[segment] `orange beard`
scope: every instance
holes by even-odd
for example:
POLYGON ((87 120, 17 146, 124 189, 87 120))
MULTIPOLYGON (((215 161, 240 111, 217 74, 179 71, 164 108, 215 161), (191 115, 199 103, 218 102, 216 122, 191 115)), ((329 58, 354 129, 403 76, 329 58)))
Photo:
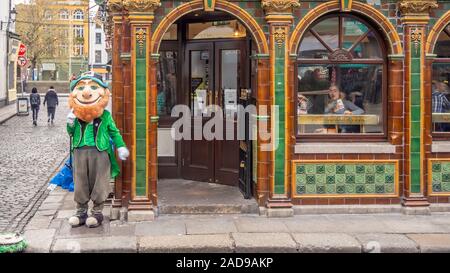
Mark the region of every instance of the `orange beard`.
POLYGON ((77 104, 74 100, 75 98, 71 96, 69 96, 69 105, 73 110, 74 115, 79 119, 89 123, 103 114, 104 109, 107 105, 109 100, 109 96, 110 94, 108 90, 106 90, 105 94, 96 104, 92 105, 85 106, 77 104))

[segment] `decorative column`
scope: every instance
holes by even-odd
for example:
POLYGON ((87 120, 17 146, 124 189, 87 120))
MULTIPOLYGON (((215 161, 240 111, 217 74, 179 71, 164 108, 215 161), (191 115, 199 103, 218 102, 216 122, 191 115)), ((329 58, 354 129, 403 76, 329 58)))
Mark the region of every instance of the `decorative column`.
POLYGON ((265 18, 269 25, 270 78, 270 97, 272 110, 278 109, 278 115, 274 115, 277 111, 272 111, 271 116, 273 150, 271 154, 271 166, 269 174, 270 180, 270 192, 269 199, 266 205, 268 209, 267 214, 269 217, 274 216, 292 216, 293 212, 289 187, 291 152, 291 132, 293 124, 289 120, 293 110, 289 102, 293 94, 288 93, 288 82, 289 52, 288 47, 290 35, 290 31, 293 20, 292 12, 293 8, 300 7, 299 0, 262 0, 261 4, 266 14, 265 18))
MULTIPOLYGON (((123 101, 124 103, 123 77, 122 73, 123 67, 120 57, 122 50, 123 29, 122 22, 124 20, 123 11, 123 7, 119 1, 110 1, 108 7, 109 16, 110 16, 107 28, 109 30, 107 33, 107 37, 112 43, 112 72, 114 76, 112 80, 112 111, 113 117, 118 128, 123 133, 124 131, 124 110, 123 101)), ((116 177, 114 187, 114 196, 112 202, 112 208, 110 218, 113 219, 119 219, 119 213, 122 206, 123 180, 123 167, 122 161, 118 161, 120 169, 120 174, 116 177)))
POLYGON ((132 169, 131 198, 128 205, 128 221, 142 221, 154 219, 153 203, 151 198, 150 173, 151 160, 155 160, 155 158, 150 156, 149 149, 151 136, 150 123, 150 108, 152 108, 150 104, 150 40, 154 15, 154 10, 160 6, 160 0, 124 0, 124 6, 129 13, 130 28, 131 32, 131 52, 132 76, 133 88, 131 94, 134 98, 132 107, 133 111, 131 155, 132 165, 132 169))
POLYGON ((419 210, 423 213, 429 213, 429 203, 427 199, 424 195, 425 186, 424 185, 426 169, 424 138, 426 138, 425 131, 425 91, 424 87, 426 27, 429 21, 429 13, 432 8, 436 8, 437 4, 435 0, 403 0, 397 3, 402 16, 402 21, 404 33, 405 63, 405 84, 404 88, 405 92, 405 119, 404 123, 405 133, 405 143, 404 156, 405 160, 404 169, 405 176, 404 181, 404 196, 403 203, 405 213, 418 213, 419 210))

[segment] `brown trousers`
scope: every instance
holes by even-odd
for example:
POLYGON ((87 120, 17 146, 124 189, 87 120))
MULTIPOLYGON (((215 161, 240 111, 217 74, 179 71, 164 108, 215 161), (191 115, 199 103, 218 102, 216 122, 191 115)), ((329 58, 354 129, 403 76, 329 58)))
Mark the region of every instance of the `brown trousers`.
POLYGON ((89 200, 92 200, 94 205, 92 211, 93 214, 102 212, 105 200, 106 200, 110 192, 109 186, 110 176, 110 162, 108 154, 106 151, 99 152, 95 147, 84 147, 80 148, 74 149, 73 162, 74 192, 74 200, 77 204, 77 214, 87 213, 89 200))

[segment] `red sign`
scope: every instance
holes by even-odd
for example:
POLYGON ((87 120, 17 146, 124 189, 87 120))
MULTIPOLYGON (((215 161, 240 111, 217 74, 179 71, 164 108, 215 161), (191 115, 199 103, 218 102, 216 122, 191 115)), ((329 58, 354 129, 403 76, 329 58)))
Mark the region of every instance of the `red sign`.
POLYGON ((25 56, 27 49, 27 48, 22 42, 19 47, 18 54, 18 56, 25 56))
POLYGON ((28 62, 27 58, 23 56, 19 56, 21 57, 18 57, 18 65, 22 67, 26 66, 28 62))

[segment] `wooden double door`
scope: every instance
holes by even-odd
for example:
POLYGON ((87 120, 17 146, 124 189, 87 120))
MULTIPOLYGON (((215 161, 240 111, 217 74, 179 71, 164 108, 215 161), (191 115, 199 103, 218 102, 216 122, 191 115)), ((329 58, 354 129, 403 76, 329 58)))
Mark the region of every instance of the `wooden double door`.
POLYGON ((184 179, 237 186, 239 178, 239 141, 237 137, 237 119, 236 115, 240 91, 248 86, 248 57, 245 40, 234 40, 230 41, 215 41, 186 43, 183 68, 183 84, 182 88, 185 102, 191 108, 191 140, 182 140, 182 160, 181 175, 184 179), (212 125, 212 120, 221 111, 222 134, 218 133, 219 128, 206 126, 208 122, 212 125), (205 131, 214 133, 214 140, 211 135, 204 135, 205 131))

